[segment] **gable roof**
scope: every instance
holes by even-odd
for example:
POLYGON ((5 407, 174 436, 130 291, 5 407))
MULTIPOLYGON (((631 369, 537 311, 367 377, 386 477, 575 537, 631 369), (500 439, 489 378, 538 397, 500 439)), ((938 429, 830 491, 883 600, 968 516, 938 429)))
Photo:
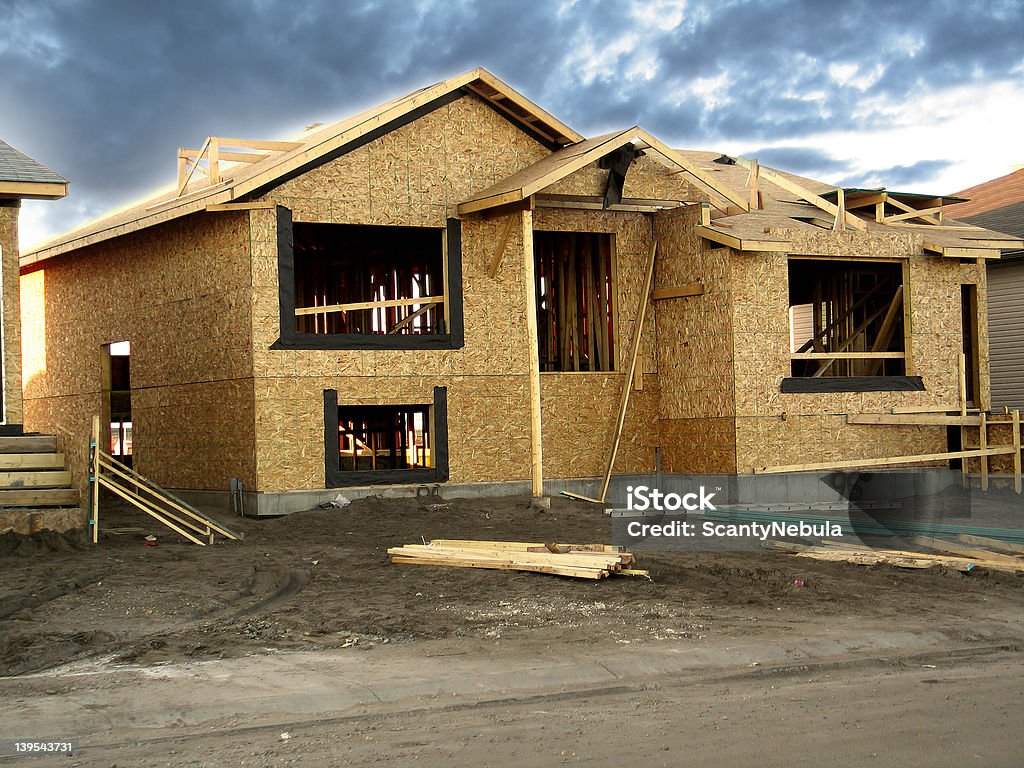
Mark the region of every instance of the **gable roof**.
MULTIPOLYGON (((225 168, 222 179, 212 184, 200 182, 188 185, 180 194, 176 186, 144 202, 114 213, 40 245, 22 255, 20 264, 25 267, 73 250, 203 210, 210 206, 242 201, 255 197, 280 184, 350 151, 468 93, 473 93, 526 132, 553 149, 583 140, 582 136, 487 71, 479 68, 416 91, 331 125, 303 135, 289 148, 262 156, 255 162, 242 162, 225 168)), ((249 142, 253 144, 276 144, 272 142, 249 142)))
POLYGON ((676 150, 672 149, 640 127, 635 126, 625 130, 591 138, 561 149, 490 187, 477 193, 471 198, 459 204, 458 210, 461 215, 521 201, 622 147, 629 145, 658 154, 666 163, 687 174, 708 190, 713 201, 723 210, 732 205, 746 208, 747 204, 743 196, 687 160, 676 150))
POLYGON ((33 159, 0 140, 0 197, 55 199, 66 195, 68 182, 62 177, 33 159))

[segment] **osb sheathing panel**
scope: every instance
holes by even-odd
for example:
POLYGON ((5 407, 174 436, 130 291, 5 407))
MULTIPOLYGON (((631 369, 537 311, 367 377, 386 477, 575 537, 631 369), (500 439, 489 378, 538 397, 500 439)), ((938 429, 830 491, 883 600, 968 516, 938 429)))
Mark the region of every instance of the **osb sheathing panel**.
POLYGON ((229 476, 238 476, 252 486, 255 482, 251 428, 252 415, 249 230, 246 212, 195 215, 102 243, 47 263, 43 269, 24 275, 26 356, 32 370, 26 370, 27 429, 66 434, 79 446, 87 439, 92 414, 100 412, 104 343, 130 340, 135 468, 163 485, 192 489, 226 489, 229 476), (80 412, 63 406, 73 398, 80 398, 80 412))
MULTIPOLYGON (((1013 446, 1012 425, 1005 421, 1010 417, 1000 413, 989 417, 1004 423, 988 424, 987 433, 987 447, 1013 446)), ((1013 455, 996 455, 988 457, 989 470, 990 474, 1012 474, 1014 470, 1013 455)), ((962 431, 962 445, 965 450, 980 448, 980 427, 964 427, 962 431)), ((981 473, 981 459, 968 459, 968 468, 971 473, 981 473)))
MULTIPOLYGON (((708 195, 687 180, 686 175, 649 157, 641 157, 632 163, 627 171, 623 188, 623 197, 632 198, 698 201, 708 201, 708 195)), ((547 194, 561 194, 603 196, 609 171, 598 168, 598 162, 594 162, 575 173, 556 182, 542 191, 547 194)))
MULTIPOLYGON (((258 490, 322 487, 324 480, 322 424, 323 389, 338 389, 340 403, 411 403, 413 396, 430 403, 433 386, 448 386, 450 477, 453 482, 522 479, 530 475, 528 379, 530 352, 525 343, 528 294, 523 281, 523 239, 518 212, 495 278, 487 271, 508 215, 467 217, 462 223, 465 348, 458 350, 373 351, 269 350, 279 334, 276 228, 273 210, 251 212, 253 307, 252 347, 256 385, 258 490)), ((295 221, 442 226, 462 199, 547 155, 548 151, 477 100, 466 97, 273 190, 263 198, 293 209, 295 221)), ((546 374, 542 378, 544 470, 548 477, 597 475, 603 473, 621 392, 622 375, 546 374)), ((537 209, 534 224, 536 230, 607 232, 615 234, 618 361, 626 366, 650 244, 650 221, 642 214, 593 211, 537 209)), ((640 353, 648 374, 629 411, 616 471, 652 470, 656 430, 656 338, 652 303, 640 353)), ((636 196, 661 197, 656 187, 637 188, 636 196)))
POLYGON ((0 206, 0 249, 2 253, 2 289, 3 356, 4 374, 3 378, 4 402, 3 422, 9 424, 23 424, 21 340, 22 336, 19 305, 18 248, 18 220, 19 208, 0 206))
POLYGON ((62 533, 87 526, 87 515, 81 508, 33 509, 3 508, 0 512, 0 535, 10 532, 25 535, 45 530, 49 530, 62 533))
POLYGON ((670 472, 735 472, 734 403, 731 294, 731 257, 728 249, 710 247, 695 234, 694 228, 700 221, 700 209, 694 208, 654 214, 654 230, 659 246, 654 288, 668 288, 697 281, 705 286, 704 295, 658 301, 656 316, 658 367, 660 386, 659 411, 663 469, 670 472))
MULTIPOLYGON (((843 256, 909 257, 909 295, 911 323, 908 345, 912 357, 908 374, 923 376, 925 392, 893 392, 782 394, 779 386, 790 370, 787 254, 765 252, 735 253, 733 257, 733 301, 738 470, 742 472, 761 466, 807 462, 807 450, 813 447, 816 461, 876 458, 947 450, 944 430, 846 425, 844 419, 823 414, 878 413, 897 407, 922 406, 956 407, 959 400, 958 355, 960 351, 961 283, 979 283, 979 303, 984 318, 985 295, 984 272, 977 265, 919 255, 921 235, 914 233, 819 233, 785 230, 785 234, 796 241, 794 253, 843 256), (818 458, 820 445, 828 454, 818 458), (799 415, 815 418, 792 418, 799 415)), ((987 331, 981 333, 982 387, 987 402, 987 331)))

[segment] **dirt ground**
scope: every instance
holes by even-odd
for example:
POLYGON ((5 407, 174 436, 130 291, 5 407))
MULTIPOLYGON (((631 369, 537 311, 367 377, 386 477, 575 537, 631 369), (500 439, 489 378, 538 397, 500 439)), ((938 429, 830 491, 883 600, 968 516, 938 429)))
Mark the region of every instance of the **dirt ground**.
POLYGON ((343 509, 314 510, 276 519, 224 521, 245 534, 244 541, 196 547, 134 512, 105 513, 100 544, 95 546, 78 537, 37 534, 29 538, 0 536, 0 676, 23 675, 83 659, 150 664, 185 659, 211 659, 286 651, 376 646, 429 640, 467 647, 499 641, 541 653, 557 645, 645 644, 672 641, 725 642, 731 638, 782 638, 796 630, 889 623, 894 626, 940 625, 965 642, 980 640, 999 622, 1020 626, 1024 579, 1002 573, 910 570, 817 562, 766 553, 662 553, 641 555, 639 567, 650 569, 652 580, 616 578, 593 582, 525 573, 389 564, 387 547, 437 538, 602 542, 611 540, 611 522, 595 506, 558 497, 549 512, 533 510, 523 498, 456 500, 360 500, 343 509), (157 536, 158 547, 143 546, 146 533, 157 536))

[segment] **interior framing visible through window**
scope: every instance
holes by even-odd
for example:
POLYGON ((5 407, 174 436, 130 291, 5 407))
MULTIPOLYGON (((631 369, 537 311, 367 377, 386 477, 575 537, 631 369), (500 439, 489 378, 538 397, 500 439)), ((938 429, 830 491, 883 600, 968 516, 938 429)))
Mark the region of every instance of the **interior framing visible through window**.
POLYGON ((434 387, 432 402, 379 405, 339 404, 337 390, 324 390, 325 487, 391 483, 419 483, 442 482, 448 480, 447 406, 446 387, 434 387))
POLYGON ((909 299, 905 287, 906 261, 902 259, 824 259, 800 256, 789 258, 789 303, 791 354, 791 376, 798 378, 902 377, 907 375, 906 321, 909 316, 909 299))
POLYGON ((280 337, 272 349, 431 349, 460 348, 464 345, 462 286, 461 222, 450 218, 444 228, 436 228, 292 222, 290 209, 277 207, 280 337), (317 259, 317 249, 324 257, 317 259))
POLYGON ((617 283, 614 235, 610 233, 543 231, 534 231, 535 288, 537 299, 539 359, 541 372, 604 372, 617 370, 616 287, 617 283))

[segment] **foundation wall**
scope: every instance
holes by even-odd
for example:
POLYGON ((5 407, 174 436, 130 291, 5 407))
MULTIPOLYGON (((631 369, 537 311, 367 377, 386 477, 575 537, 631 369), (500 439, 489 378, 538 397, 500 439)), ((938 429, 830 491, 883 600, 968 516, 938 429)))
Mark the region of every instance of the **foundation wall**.
POLYGON ((101 413, 105 343, 130 340, 134 468, 165 487, 225 491, 232 475, 255 484, 255 465, 251 428, 253 417, 248 220, 246 212, 198 214, 100 244, 51 261, 22 276, 22 320, 25 336, 25 379, 26 429, 59 435, 77 486, 85 492, 85 459, 92 415, 101 413))
MULTIPOLYGON (((785 234, 796 243, 794 253, 848 258, 863 255, 900 258, 909 257, 909 281, 906 285, 911 313, 907 347, 910 355, 907 374, 922 376, 925 392, 891 392, 782 394, 779 386, 790 370, 787 254, 763 252, 733 253, 733 319, 735 328, 737 467, 740 473, 767 466, 941 452, 948 449, 945 427, 847 425, 845 414, 885 412, 894 407, 959 407, 958 356, 961 350, 961 283, 977 283, 981 316, 985 317, 986 290, 984 268, 973 263, 963 264, 954 259, 920 256, 921 234, 806 233, 789 230, 785 234)), ((988 331, 983 327, 980 334, 981 384, 983 402, 988 403, 988 331)))

